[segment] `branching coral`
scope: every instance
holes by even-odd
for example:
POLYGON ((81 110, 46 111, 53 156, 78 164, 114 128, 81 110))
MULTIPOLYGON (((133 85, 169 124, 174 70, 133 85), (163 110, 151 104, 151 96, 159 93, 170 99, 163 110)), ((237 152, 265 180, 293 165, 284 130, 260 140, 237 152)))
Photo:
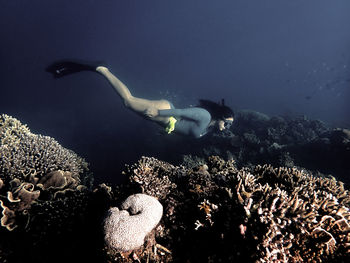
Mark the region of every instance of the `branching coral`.
POLYGON ((0 197, 2 212, 1 225, 9 230, 15 229, 18 225, 16 222, 19 217, 28 218, 25 224, 28 228, 29 211, 34 203, 45 201, 50 201, 59 196, 64 197, 64 193, 68 190, 77 191, 83 190, 82 181, 87 175, 87 163, 73 152, 64 148, 51 137, 32 134, 26 125, 22 125, 19 121, 7 115, 0 115, 0 197))
POLYGON ((29 134, 30 132, 29 128, 25 125, 24 125, 18 120, 10 116, 5 114, 1 114, 0 117, 0 145, 10 145, 21 142, 20 141, 20 137, 25 134, 29 134))
POLYGON ((296 169, 274 168, 265 165, 256 167, 254 171, 255 181, 253 185, 246 180, 248 175, 243 173, 238 174, 239 181, 237 189, 237 197, 246 212, 246 216, 243 223, 254 238, 262 241, 257 245, 257 250, 261 257, 261 262, 273 262, 277 260, 284 262, 318 262, 324 259, 334 258, 337 253, 350 253, 345 248, 349 234, 347 230, 343 231, 332 229, 334 225, 325 224, 325 217, 333 221, 342 220, 347 223, 350 218, 349 207, 350 198, 342 183, 338 182, 333 179, 315 177, 296 169), (249 195, 243 194, 248 190, 249 195))
POLYGON ((32 134, 25 134, 20 136, 20 142, 13 144, 0 145, 0 154, 1 158, 0 163, 0 174, 6 179, 10 177, 20 178, 18 179, 26 180, 26 176, 34 171, 39 179, 48 173, 57 170, 69 171, 77 175, 86 171, 87 169, 87 163, 81 158, 71 151, 62 147, 57 141, 50 137, 32 134))
MULTIPOLYGON (((350 195, 343 183, 330 176, 323 176, 295 168, 275 167, 269 165, 238 168, 234 160, 226 161, 216 156, 209 157, 207 161, 200 159, 187 161, 188 165, 176 166, 153 158, 143 157, 138 163, 126 167, 124 173, 130 180, 123 185, 113 188, 102 185, 89 196, 85 182, 88 174, 87 163, 74 153, 62 147, 52 138, 31 133, 28 128, 17 120, 6 115, 0 115, 0 209, 1 225, 0 260, 5 261, 13 246, 7 244, 10 236, 16 245, 22 241, 21 248, 42 241, 40 249, 45 239, 40 236, 51 232, 52 240, 56 240, 60 232, 79 227, 80 218, 96 215, 93 227, 83 226, 76 240, 82 240, 81 236, 98 236, 102 233, 93 234, 85 229, 98 231, 102 214, 110 207, 119 203, 119 199, 132 193, 143 193, 130 196, 121 204, 120 209, 112 207, 104 221, 104 238, 99 245, 106 244, 108 252, 113 251, 111 261, 124 262, 221 262, 345 262, 350 255, 350 195), (87 209, 87 202, 94 203, 87 209)), ((256 146, 260 154, 282 151, 290 138, 283 132, 289 129, 289 123, 284 120, 252 115, 258 122, 258 128, 254 132, 240 131, 249 134, 230 144, 238 149, 242 143, 249 141, 256 146), (280 137, 276 144, 270 143, 275 136, 280 137)), ((324 131, 322 123, 305 120, 296 120, 293 135, 310 141, 324 131), (308 132, 302 127, 310 127, 308 132)), ((333 138, 348 150, 348 130, 333 138)), ((62 244, 66 241, 63 237, 58 243, 62 244)), ((220 138, 223 144, 229 141, 220 138)))
POLYGON ((146 157, 142 157, 137 164, 127 167, 126 172, 127 174, 131 175, 129 178, 131 182, 135 183, 141 188, 141 192, 158 198, 163 198, 169 194, 176 186, 176 184, 172 183, 169 178, 173 175, 174 166, 168 163, 160 161, 154 158, 146 157))
MULTIPOLYGON (((324 262, 325 260, 335 262, 343 260, 350 255, 350 229, 349 225, 350 215, 350 196, 343 183, 331 177, 316 176, 295 168, 275 168, 269 165, 259 166, 238 170, 233 161, 226 162, 217 157, 210 157, 206 165, 201 164, 191 168, 171 166, 153 158, 144 158, 131 170, 127 171, 133 185, 141 185, 144 192, 154 193, 154 184, 148 182, 146 177, 135 177, 135 174, 144 174, 149 171, 168 171, 162 174, 167 182, 167 186, 157 185, 157 191, 164 193, 158 196, 166 209, 161 224, 161 231, 157 231, 157 238, 162 240, 162 244, 174 251, 173 258, 180 261, 202 262, 210 260, 214 262, 252 261, 261 262, 324 262), (165 191, 170 184, 175 184, 171 191, 165 191), (172 167, 171 171, 166 167, 172 167)), ((152 172, 148 176, 154 176, 152 172)))
POLYGON ((4 114, 0 118, 0 237, 0 262, 38 262, 38 258, 42 258, 40 262, 48 261, 53 262, 53 258, 43 259, 44 255, 55 254, 66 244, 71 244, 66 239, 63 243, 61 238, 68 233, 79 230, 80 223, 87 208, 91 184, 91 175, 88 171, 88 164, 81 158, 73 152, 61 146, 57 141, 50 137, 31 133, 28 127, 16 119, 4 114))
POLYGON ((136 194, 128 197, 121 206, 122 211, 115 207, 110 209, 106 218, 104 221, 104 228, 105 240, 108 247, 116 251, 125 252, 136 249, 142 246, 144 242, 145 236, 149 234, 156 226, 159 222, 162 216, 163 208, 159 201, 153 197, 143 194, 136 194))

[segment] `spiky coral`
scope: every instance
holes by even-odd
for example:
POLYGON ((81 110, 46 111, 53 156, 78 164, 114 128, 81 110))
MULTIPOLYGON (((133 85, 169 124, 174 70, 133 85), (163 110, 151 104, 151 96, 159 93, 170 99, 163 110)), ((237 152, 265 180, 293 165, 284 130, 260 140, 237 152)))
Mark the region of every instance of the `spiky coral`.
POLYGON ((0 259, 11 257, 13 262, 23 261, 22 256, 23 249, 33 250, 40 243, 45 246, 45 240, 54 237, 50 242, 52 246, 46 247, 47 251, 54 248, 55 241, 59 239, 59 233, 71 231, 76 222, 86 208, 87 204, 89 183, 90 176, 87 163, 73 152, 61 146, 57 141, 52 138, 31 133, 27 126, 14 118, 4 114, 0 118, 0 216, 1 220, 0 233, 2 237, 0 244, 0 259), (21 253, 16 252, 17 248, 21 253))
POLYGON ((17 120, 7 115, 3 114, 0 118, 0 197, 2 212, 1 225, 11 231, 18 226, 16 218, 23 217, 28 217, 28 212, 33 204, 37 204, 36 200, 52 200, 69 189, 73 191, 77 189, 82 190, 81 179, 87 176, 87 163, 81 158, 71 151, 62 147, 52 137, 38 135, 31 133, 27 126, 22 124, 17 120))
POLYGON ((170 174, 174 171, 179 171, 174 166, 168 163, 160 161, 155 158, 143 158, 137 162, 139 163, 129 166, 127 166, 126 173, 130 175, 129 179, 132 184, 135 184, 140 187, 141 192, 159 198, 165 198, 177 185, 171 182, 168 176, 158 176, 161 174, 170 174))
POLYGON ((344 255, 350 252, 350 243, 349 226, 350 214, 349 210, 350 198, 342 183, 330 178, 315 177, 305 172, 289 168, 276 168, 266 165, 256 167, 252 173, 242 173, 238 175, 238 184, 236 188, 237 197, 246 214, 243 224, 249 229, 249 233, 255 238, 262 241, 257 246, 261 261, 273 262, 277 260, 284 262, 320 262, 326 259, 334 259, 340 255, 344 255))
POLYGON ((73 152, 63 147, 53 138, 46 136, 38 135, 31 133, 27 126, 22 124, 17 120, 7 115, 3 114, 0 119, 0 171, 1 177, 6 179, 17 178, 25 179, 24 177, 35 172, 37 178, 39 179, 51 171, 60 170, 69 171, 73 173, 77 176, 87 172, 87 163, 73 152))
POLYGON ((29 128, 18 120, 10 116, 5 114, 1 114, 0 117, 0 145, 10 145, 15 144, 20 142, 20 137, 25 134, 29 134, 30 132, 29 128))

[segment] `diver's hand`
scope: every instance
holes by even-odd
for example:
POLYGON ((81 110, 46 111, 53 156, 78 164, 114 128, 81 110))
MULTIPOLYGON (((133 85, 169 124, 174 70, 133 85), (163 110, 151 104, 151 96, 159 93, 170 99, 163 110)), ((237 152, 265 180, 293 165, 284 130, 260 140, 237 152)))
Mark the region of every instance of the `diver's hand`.
POLYGON ((153 118, 159 115, 158 109, 153 107, 149 107, 151 108, 146 109, 144 113, 145 113, 145 115, 149 118, 153 118))

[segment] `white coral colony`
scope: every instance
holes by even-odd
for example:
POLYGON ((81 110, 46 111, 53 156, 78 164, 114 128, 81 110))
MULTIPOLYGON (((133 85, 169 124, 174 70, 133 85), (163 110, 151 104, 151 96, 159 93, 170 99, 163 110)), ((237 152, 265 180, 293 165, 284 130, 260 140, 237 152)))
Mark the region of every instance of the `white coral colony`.
POLYGON ((156 226, 159 222, 163 213, 163 208, 160 202, 155 198, 151 196, 143 194, 135 194, 128 197, 121 206, 122 211, 115 207, 110 208, 104 222, 104 227, 105 241, 107 246, 119 252, 124 252, 136 249, 142 246, 146 235, 150 233, 156 226))

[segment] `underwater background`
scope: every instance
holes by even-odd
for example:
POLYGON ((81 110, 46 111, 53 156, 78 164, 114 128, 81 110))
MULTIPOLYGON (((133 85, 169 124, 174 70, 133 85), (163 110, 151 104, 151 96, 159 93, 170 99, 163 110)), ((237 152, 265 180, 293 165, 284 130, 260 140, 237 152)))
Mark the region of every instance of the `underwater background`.
POLYGON ((209 99, 218 101, 222 99, 236 111, 248 109, 272 116, 282 115, 323 121, 332 127, 350 128, 349 101, 350 87, 350 2, 346 0, 271 0, 267 1, 251 0, 227 0, 217 1, 205 0, 149 1, 123 0, 50 0, 19 0, 7 1, 1 0, 0 5, 0 57, 1 91, 0 113, 6 113, 26 123, 33 132, 53 137, 63 146, 74 151, 89 162, 96 183, 106 182, 117 183, 122 180, 121 171, 126 163, 133 163, 142 156, 153 156, 162 160, 171 161, 179 159, 178 154, 192 154, 188 149, 188 140, 180 137, 162 135, 155 124, 146 121, 124 107, 123 103, 103 77, 86 71, 61 79, 54 79, 44 70, 47 65, 58 59, 81 59, 89 61, 101 61, 129 87, 134 96, 152 99, 167 98, 178 108, 196 105, 198 99, 209 99))

